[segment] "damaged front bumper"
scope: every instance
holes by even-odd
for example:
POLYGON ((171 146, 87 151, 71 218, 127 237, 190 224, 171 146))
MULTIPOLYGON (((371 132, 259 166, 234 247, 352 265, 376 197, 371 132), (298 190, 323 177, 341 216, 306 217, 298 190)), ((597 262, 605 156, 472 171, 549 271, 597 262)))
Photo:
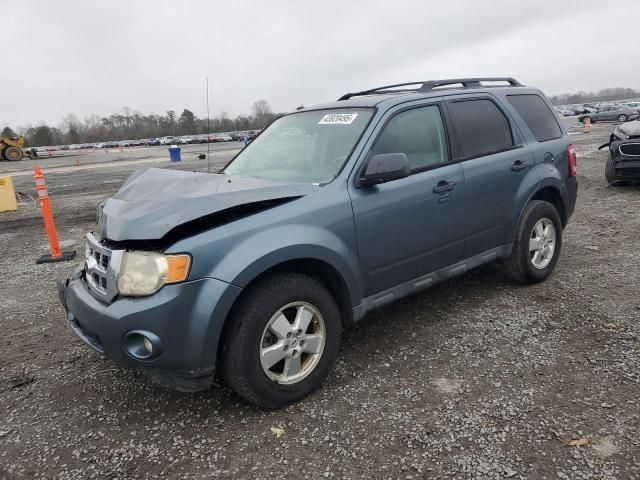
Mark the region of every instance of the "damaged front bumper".
POLYGON ((609 147, 614 163, 615 172, 617 176, 630 178, 640 179, 640 137, 627 140, 612 141, 609 147))
POLYGON ((184 391, 195 391, 208 388, 213 382, 219 339, 225 319, 234 300, 240 292, 240 288, 216 279, 206 278, 166 286, 153 295, 141 298, 117 297, 112 303, 105 303, 92 295, 84 277, 84 270, 80 268, 64 281, 58 281, 57 287, 61 302, 65 309, 67 321, 76 335, 95 350, 117 363, 142 370, 155 381, 173 389, 184 391), (153 340, 152 354, 140 355, 141 338, 144 334, 153 340))

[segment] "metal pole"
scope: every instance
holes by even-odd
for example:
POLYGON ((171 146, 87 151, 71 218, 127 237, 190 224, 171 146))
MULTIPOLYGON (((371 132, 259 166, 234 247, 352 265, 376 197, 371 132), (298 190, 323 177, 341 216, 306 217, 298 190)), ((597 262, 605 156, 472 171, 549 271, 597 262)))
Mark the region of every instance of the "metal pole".
POLYGON ((207 76, 206 81, 206 89, 207 111, 207 171, 209 174, 211 170, 210 167, 210 124, 209 101, 209 81, 207 76))

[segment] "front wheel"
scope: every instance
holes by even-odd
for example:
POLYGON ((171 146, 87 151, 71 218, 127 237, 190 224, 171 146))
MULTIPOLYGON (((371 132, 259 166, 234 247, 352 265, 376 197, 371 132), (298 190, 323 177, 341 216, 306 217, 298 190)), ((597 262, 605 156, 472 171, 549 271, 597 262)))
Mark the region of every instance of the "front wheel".
POLYGON ((628 117, 626 115, 622 114, 618 116, 617 120, 622 123, 627 121, 628 117))
POLYGON ((607 183, 611 186, 622 186, 628 183, 619 179, 616 174, 614 159, 610 155, 605 165, 605 176, 607 183))
POLYGON ((331 294, 322 283, 308 276, 295 273, 284 273, 266 278, 249 290, 231 319, 231 323, 224 346, 223 373, 226 383, 237 393, 246 399, 264 408, 280 408, 300 400, 319 387, 328 374, 339 350, 342 327, 339 308, 331 294))
POLYGON ((562 224, 556 208, 549 202, 534 200, 526 206, 517 229, 512 252, 505 262, 505 273, 511 278, 521 283, 529 284, 543 281, 551 275, 557 263, 560 253, 562 242, 562 224))

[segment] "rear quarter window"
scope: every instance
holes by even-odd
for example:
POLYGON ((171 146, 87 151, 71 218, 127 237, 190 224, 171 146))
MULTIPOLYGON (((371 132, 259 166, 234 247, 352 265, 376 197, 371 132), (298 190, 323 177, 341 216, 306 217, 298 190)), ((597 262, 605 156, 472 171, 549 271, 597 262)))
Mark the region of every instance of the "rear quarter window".
POLYGON ((522 94, 520 95, 508 95, 507 99, 516 110, 525 122, 533 134, 537 141, 542 142, 562 137, 562 131, 559 126, 555 116, 544 100, 540 96, 533 94, 522 94))

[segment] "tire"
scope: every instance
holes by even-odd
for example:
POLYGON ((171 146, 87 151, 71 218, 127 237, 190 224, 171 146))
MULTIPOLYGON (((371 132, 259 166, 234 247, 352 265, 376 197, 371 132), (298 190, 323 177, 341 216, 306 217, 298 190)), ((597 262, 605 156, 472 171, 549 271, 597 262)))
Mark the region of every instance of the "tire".
POLYGON ((4 158, 9 161, 17 161, 22 160, 23 156, 23 151, 19 148, 11 146, 9 146, 4 149, 3 154, 4 158))
POLYGON ((605 165, 605 177, 607 181, 610 186, 623 186, 629 183, 620 179, 616 175, 614 161, 613 157, 610 155, 605 165))
POLYGON ((515 281, 525 284, 540 283, 549 277, 555 268, 560 254, 562 243, 562 224, 556 208, 549 202, 533 200, 526 206, 517 229, 513 249, 510 256, 503 262, 506 275, 515 281), (543 251, 551 254, 546 258, 540 254, 536 257, 532 254, 531 243, 539 236, 534 229, 540 224, 544 226, 553 226, 553 241, 547 244, 548 249, 543 251), (537 267, 535 263, 535 257, 539 263, 537 267))
POLYGON ((617 117, 617 120, 622 123, 626 122, 628 118, 627 115, 623 114, 622 114, 617 117))
MULTIPOLYGON (((303 398, 320 387, 327 376, 339 351, 342 329, 340 311, 333 297, 322 283, 308 276, 295 273, 284 273, 267 277, 249 290, 232 316, 223 346, 222 370, 224 381, 239 395, 260 407, 272 409, 284 407, 303 398), (311 345, 311 337, 307 335, 289 339, 288 327, 293 329, 295 312, 299 308, 314 314, 305 333, 312 332, 318 338, 321 324, 324 329, 324 346, 316 348, 319 353, 299 353, 311 345), (261 352, 276 347, 276 355, 285 357, 268 369, 261 363, 261 352), (298 357, 301 367, 299 378, 286 376, 287 361, 292 362, 298 357), (288 323, 285 328, 266 328, 279 317, 278 313, 288 306, 283 312, 288 323), (288 333, 275 335, 276 330, 288 333), (303 338, 310 339, 307 344, 303 338)), ((293 331, 294 336, 302 330, 293 331)))

